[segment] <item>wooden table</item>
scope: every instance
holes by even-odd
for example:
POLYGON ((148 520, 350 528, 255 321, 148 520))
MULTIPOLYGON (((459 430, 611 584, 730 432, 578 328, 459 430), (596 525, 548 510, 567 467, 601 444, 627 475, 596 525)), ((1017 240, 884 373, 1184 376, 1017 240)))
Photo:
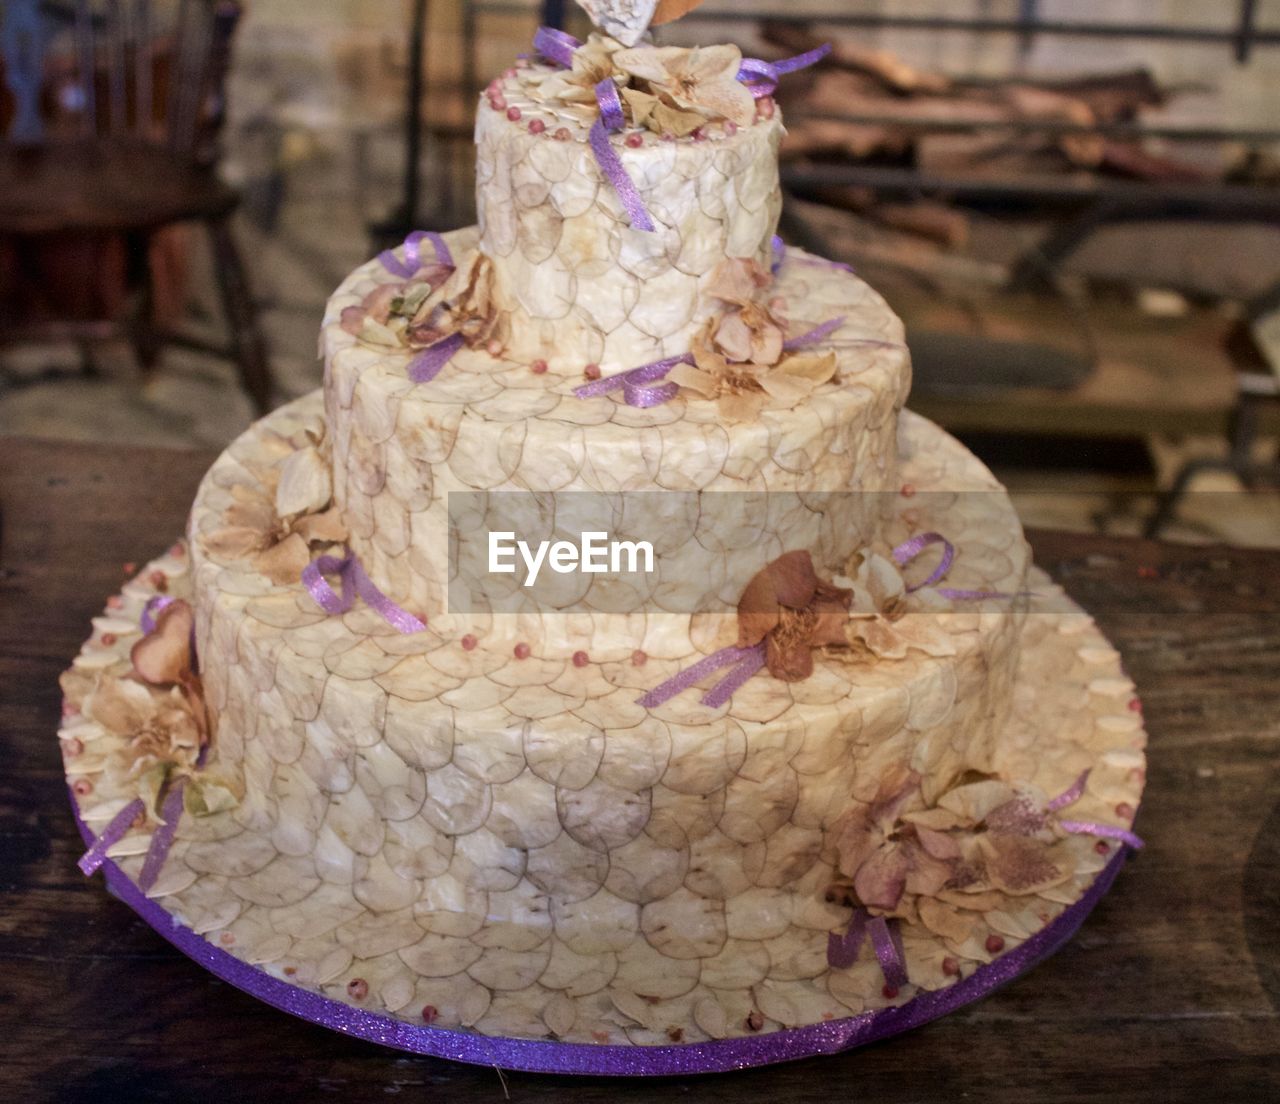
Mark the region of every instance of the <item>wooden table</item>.
POLYGON ((1136 825, 1149 844, 1063 952, 999 993, 944 1020, 862 1051, 744 1074, 658 1082, 614 1082, 500 1073, 399 1054, 290 1018, 219 982, 181 955, 74 866, 82 848, 69 815, 54 735, 59 709, 57 678, 87 633, 90 618, 124 578, 121 564, 154 556, 180 532, 197 480, 213 458, 208 454, 0 440, 0 735, 0 876, 5 892, 0 910, 0 1100, 78 1102, 311 1101, 437 1100, 514 1101, 840 1101, 1033 1101, 1258 1101, 1280 1098, 1280 811, 1275 783, 1280 752, 1280 556, 1041 532, 1031 535, 1040 562, 1092 611, 1121 650, 1144 699, 1151 737, 1148 797, 1136 825))

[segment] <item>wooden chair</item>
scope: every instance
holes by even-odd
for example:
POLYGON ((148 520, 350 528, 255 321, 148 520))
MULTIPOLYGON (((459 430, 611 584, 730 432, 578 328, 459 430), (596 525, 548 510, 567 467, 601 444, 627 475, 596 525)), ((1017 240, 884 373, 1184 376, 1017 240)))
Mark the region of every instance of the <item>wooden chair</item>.
POLYGON ((241 5, 233 0, 5 0, 0 6, 0 33, 7 95, 0 102, 0 197, 0 235, 22 282, 36 282, 43 258, 73 242, 118 243, 124 247, 122 270, 139 299, 135 311, 106 311, 107 317, 0 317, 0 342, 72 338, 82 343, 123 336, 130 340, 144 375, 152 370, 165 343, 180 344, 231 359, 237 366, 242 384, 260 413, 269 409, 272 385, 266 349, 230 222, 239 195, 215 173, 216 142, 223 118, 225 77, 241 5), (151 245, 159 231, 183 222, 201 222, 209 233, 221 300, 230 333, 229 347, 160 329, 154 320, 151 245))

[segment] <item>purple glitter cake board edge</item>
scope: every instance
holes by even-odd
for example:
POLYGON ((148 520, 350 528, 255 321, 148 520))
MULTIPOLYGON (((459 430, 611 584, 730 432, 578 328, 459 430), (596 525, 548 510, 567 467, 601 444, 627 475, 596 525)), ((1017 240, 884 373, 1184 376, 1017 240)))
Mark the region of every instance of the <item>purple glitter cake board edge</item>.
MULTIPOLYGON (((338 1032, 411 1053, 519 1072, 623 1077, 676 1076, 741 1070, 850 1050, 918 1027, 986 996, 1044 961, 1068 942, 1114 882, 1131 849, 1122 845, 1079 900, 1023 943, 946 989, 923 993, 903 1005, 768 1034, 696 1043, 656 1046, 568 1043, 546 1040, 489 1037, 470 1032, 412 1024, 387 1016, 368 1012, 289 983, 239 959, 177 922, 158 902, 150 899, 108 858, 101 867, 109 890, 166 940, 218 978, 281 1011, 338 1032)), ((76 825, 87 846, 95 837, 81 819, 73 794, 69 796, 76 825)))

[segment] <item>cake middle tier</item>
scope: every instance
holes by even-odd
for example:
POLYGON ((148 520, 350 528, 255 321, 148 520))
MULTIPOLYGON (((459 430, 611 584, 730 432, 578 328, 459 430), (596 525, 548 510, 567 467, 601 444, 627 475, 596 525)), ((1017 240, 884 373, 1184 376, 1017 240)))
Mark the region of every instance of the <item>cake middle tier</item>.
MULTIPOLYGON (((583 647, 616 658, 638 648, 675 655, 667 645, 688 647, 690 611, 731 613, 744 586, 761 567, 789 549, 807 548, 827 574, 840 570, 851 550, 878 537, 887 500, 898 493, 897 422, 910 385, 910 363, 900 323, 881 298, 860 279, 794 250, 777 274, 776 293, 785 300, 793 336, 838 318, 844 321, 818 349, 836 354, 838 375, 792 408, 771 402, 752 421, 727 422, 717 402, 685 394, 662 406, 639 410, 611 396, 578 399, 572 381, 465 348, 430 383, 414 384, 407 373, 411 353, 371 349, 342 328, 342 312, 394 277, 375 261, 349 276, 329 303, 322 341, 326 364, 325 405, 332 451, 334 500, 347 521, 352 549, 377 586, 398 603, 435 622, 448 610, 450 563, 449 495, 479 492, 719 492, 768 494, 777 519, 758 523, 759 539, 724 551, 705 573, 685 572, 679 583, 685 592, 677 604, 648 605, 625 617, 587 593, 575 607, 578 623, 566 615, 508 620, 509 631, 538 648, 566 654, 583 647)), ((460 257, 476 247, 473 230, 449 235, 451 249, 460 257)), ((612 530, 617 540, 653 539, 642 523, 639 531, 612 530)))

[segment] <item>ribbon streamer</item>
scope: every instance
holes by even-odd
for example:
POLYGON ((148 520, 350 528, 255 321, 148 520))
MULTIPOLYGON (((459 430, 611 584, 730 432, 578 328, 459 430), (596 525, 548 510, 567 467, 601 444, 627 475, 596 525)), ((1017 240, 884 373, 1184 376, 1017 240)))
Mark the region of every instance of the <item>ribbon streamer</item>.
POLYGON ((727 667, 734 668, 725 679, 703 697, 702 703, 714 707, 724 703, 740 685, 764 665, 766 646, 762 643, 750 648, 729 647, 719 650, 649 691, 636 701, 641 707, 652 708, 663 704, 709 675, 727 667), (733 683, 727 693, 720 695, 726 683, 733 683))
POLYGON ((759 99, 772 95, 776 90, 782 76, 812 66, 830 54, 832 48, 829 43, 822 46, 787 59, 771 62, 756 58, 743 58, 737 79, 748 86, 754 98, 759 99))
POLYGON ((138 816, 145 813, 145 805, 141 798, 135 798, 117 813, 100 835, 96 838, 77 864, 82 873, 87 876, 92 875, 105 863, 108 849, 122 839, 138 816))
POLYGON ((598 119, 589 133, 589 142, 603 175, 615 191, 634 229, 646 232, 654 232, 656 227, 646 209, 639 193, 611 143, 603 121, 598 119))
POLYGON ((830 320, 811 330, 806 333, 785 342, 782 348, 786 351, 793 351, 820 343, 841 327, 845 323, 846 317, 842 316, 830 320))
POLYGON ((455 333, 430 346, 415 356, 410 362, 407 370, 409 378, 415 383, 427 383, 432 381, 464 345, 465 341, 461 333, 455 333))
POLYGON ((144 604, 140 622, 140 626, 145 636, 154 632, 157 626, 156 616, 169 606, 173 604, 176 599, 168 595, 155 595, 144 604))
POLYGON ((1061 794, 1049 801, 1046 807, 1047 811, 1055 811, 1073 804, 1083 796, 1088 777, 1091 771, 1086 769, 1078 778, 1072 786, 1061 794))
POLYGON ((152 837, 138 881, 139 888, 145 893, 149 892, 155 884, 170 850, 183 812, 183 796, 187 780, 181 777, 171 787, 160 809, 160 823, 152 837))
POLYGON ((596 85, 594 90, 601 113, 601 120, 609 132, 616 132, 625 128, 625 118, 622 101, 616 83, 610 78, 605 78, 596 85))
POLYGON ((871 917, 865 908, 855 908, 847 929, 843 935, 828 933, 827 964, 834 969, 847 969, 855 964, 868 933, 887 984, 899 989, 909 982, 905 956, 897 923, 882 917, 871 917))
POLYGON ((425 623, 393 602, 373 584, 355 556, 349 550, 345 558, 321 556, 303 570, 302 581, 318 605, 329 615, 342 615, 352 608, 358 595, 396 630, 407 635, 424 631, 427 627, 425 623), (342 594, 336 593, 323 576, 335 573, 341 579, 342 594))
POLYGON ((546 26, 540 26, 534 35, 533 44, 535 51, 545 59, 563 68, 572 68, 574 52, 583 44, 573 36, 561 30, 546 26))
POLYGON ((392 250, 386 250, 379 254, 379 260, 386 270, 403 279, 410 279, 419 272, 424 265, 421 249, 422 241, 430 241, 435 251, 437 262, 451 268, 455 267, 454 259, 446 243, 441 235, 435 232, 418 230, 410 233, 406 238, 403 245, 406 260, 402 261, 392 250))
POLYGON ((1125 829, 1093 822, 1077 821, 1064 821, 1058 821, 1058 826, 1067 833, 1103 837, 1120 841, 1139 851, 1145 847, 1144 841, 1134 833, 1125 829))
POLYGON ((905 568, 915 560, 928 547, 938 544, 943 545, 943 553, 940 563, 925 581, 906 587, 906 593, 910 594, 932 586, 943 579, 949 571, 955 559, 955 548, 946 538, 935 532, 926 532, 910 539, 892 550, 891 555, 899 567, 905 568))

